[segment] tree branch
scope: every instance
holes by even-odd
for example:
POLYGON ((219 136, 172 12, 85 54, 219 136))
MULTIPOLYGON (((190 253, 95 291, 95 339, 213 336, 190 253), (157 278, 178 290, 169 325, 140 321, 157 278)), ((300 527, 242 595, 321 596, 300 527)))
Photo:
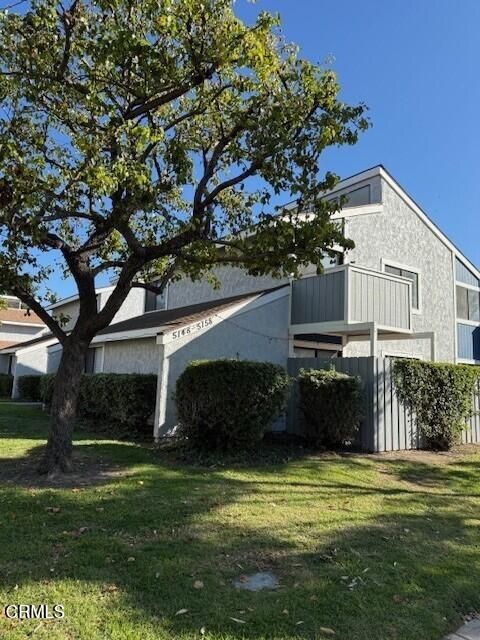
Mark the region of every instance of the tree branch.
POLYGON ((67 335, 63 330, 58 322, 53 318, 31 294, 17 286, 12 289, 12 293, 18 297, 23 302, 44 322, 61 344, 63 343, 67 336, 67 335))

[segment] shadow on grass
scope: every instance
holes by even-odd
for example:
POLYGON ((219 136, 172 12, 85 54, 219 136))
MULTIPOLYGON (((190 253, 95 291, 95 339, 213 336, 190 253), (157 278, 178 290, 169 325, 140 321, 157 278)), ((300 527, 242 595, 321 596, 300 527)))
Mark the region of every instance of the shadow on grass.
MULTIPOLYGON (((282 467, 248 473, 158 465, 158 453, 125 443, 79 445, 77 455, 96 458, 125 472, 117 477, 103 477, 100 487, 49 491, 28 491, 10 486, 0 487, 2 514, 0 587, 10 593, 25 586, 67 583, 88 585, 89 598, 99 598, 99 610, 103 616, 128 620, 130 637, 200 638, 200 628, 217 638, 328 638, 332 629, 340 640, 435 640, 459 622, 459 614, 479 607, 478 501, 456 491, 424 492, 421 480, 430 473, 438 483, 468 488, 478 481, 479 463, 458 461, 453 468, 434 469, 431 465, 398 461, 384 463, 396 482, 416 483, 418 487, 375 485, 369 480, 366 461, 331 456, 322 470, 320 461, 299 461, 289 476, 282 467), (260 570, 271 570, 281 579, 278 590, 253 593, 237 590, 231 585, 234 576, 260 570), (352 499, 380 501, 381 508, 359 513, 344 504, 352 499), (201 580, 204 588, 194 589, 195 580, 201 580), (349 481, 327 479, 335 474, 349 481)), ((97 637, 104 636, 104 623, 98 622, 97 637)))

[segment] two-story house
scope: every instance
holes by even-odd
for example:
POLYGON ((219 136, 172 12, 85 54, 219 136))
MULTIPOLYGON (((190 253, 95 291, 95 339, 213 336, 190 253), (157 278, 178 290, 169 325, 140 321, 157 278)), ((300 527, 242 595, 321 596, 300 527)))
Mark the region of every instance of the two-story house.
MULTIPOLYGON (((288 358, 312 356, 343 357, 376 356, 400 356, 480 365, 480 272, 429 218, 408 194, 382 166, 376 166, 340 182, 327 198, 347 197, 347 204, 336 215, 347 236, 356 243, 353 250, 324 261, 325 272, 320 275, 307 271, 302 279, 294 281, 249 276, 240 268, 222 267, 215 270, 221 286, 216 290, 206 281, 194 282, 183 280, 170 283, 162 296, 157 297, 141 289, 134 289, 110 326, 94 338, 86 366, 87 371, 159 373, 155 436, 161 435, 175 425, 175 409, 172 395, 176 379, 189 361, 198 358, 234 357, 273 361, 286 366, 288 358)), ((46 337, 17 351, 17 372, 22 371, 22 361, 43 361, 37 372, 57 370, 60 347, 54 338, 46 337)), ((72 298, 51 306, 51 313, 69 316, 74 322, 76 299, 72 298)), ((111 288, 99 289, 99 305, 103 306, 111 288)))
MULTIPOLYGON (((47 329, 43 321, 16 297, 8 295, 0 295, 0 349, 4 350, 39 336, 45 333, 47 329)), ((12 373, 13 356, 6 355, 0 359, 0 373, 12 373)))

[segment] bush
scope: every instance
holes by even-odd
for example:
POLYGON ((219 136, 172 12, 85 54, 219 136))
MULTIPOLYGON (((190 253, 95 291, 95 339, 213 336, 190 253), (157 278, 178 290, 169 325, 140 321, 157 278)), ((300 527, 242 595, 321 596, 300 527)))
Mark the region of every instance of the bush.
MULTIPOLYGON (((155 409, 157 379, 156 375, 130 374, 84 374, 81 379, 77 415, 86 421, 89 429, 108 434, 114 437, 138 436, 147 434, 151 435, 152 426, 150 421, 155 409)), ((55 375, 48 374, 41 377, 41 389, 43 402, 47 405, 51 404, 55 379, 55 375)))
POLYGON ((362 414, 362 399, 359 379, 333 370, 301 369, 297 378, 300 392, 300 408, 303 414, 306 438, 315 446, 323 446, 329 448, 335 448, 351 440, 359 427, 362 414))
POLYGON ((13 376, 10 374, 0 374, 0 397, 4 398, 6 397, 10 397, 12 392, 13 380, 13 376))
POLYGON ((265 431, 285 409, 289 384, 289 379, 282 367, 270 363, 236 360, 205 360, 191 362, 177 380, 176 389, 177 411, 182 433, 192 445, 200 449, 230 451, 236 449, 248 449, 261 440, 265 431))
POLYGON ((41 375, 25 375, 23 376, 19 376, 17 386, 19 397, 20 399, 38 402, 41 402, 40 387, 41 375))
POLYGON ((448 450, 460 439, 460 435, 468 420, 473 414, 473 395, 476 391, 480 373, 480 369, 472 366, 425 362, 416 360, 395 360, 394 365, 394 377, 398 398, 407 405, 415 416, 419 431, 427 447, 436 450, 448 450))

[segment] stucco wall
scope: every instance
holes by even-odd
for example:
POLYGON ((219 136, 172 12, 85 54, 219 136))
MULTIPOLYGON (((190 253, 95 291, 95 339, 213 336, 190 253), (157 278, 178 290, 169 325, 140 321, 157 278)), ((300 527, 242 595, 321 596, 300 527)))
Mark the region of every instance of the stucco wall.
MULTIPOLYGON (((111 324, 119 322, 123 320, 143 314, 145 307, 145 290, 140 288, 131 289, 122 305, 117 313, 114 317, 111 324)), ((103 308, 107 300, 111 293, 111 290, 101 293, 100 304, 100 308, 103 308)))
POLYGON ((104 359, 103 364, 103 372, 110 373, 140 373, 145 374, 152 373, 157 374, 158 370, 158 360, 159 348, 156 344, 155 338, 144 338, 146 339, 124 340, 105 343, 104 359))
MULTIPOLYGON (((437 360, 454 362, 455 356, 455 334, 453 268, 452 253, 434 234, 407 204, 387 183, 383 181, 382 189, 384 209, 383 213, 347 218, 345 234, 355 241, 355 248, 348 253, 347 261, 378 270, 382 270, 382 259, 393 261, 420 271, 420 298, 421 312, 413 314, 413 328, 415 332, 435 331, 437 335, 437 360)), ((407 341, 379 342, 379 352, 385 351, 420 356, 430 359, 430 345, 428 340, 407 341)), ((369 355, 369 343, 353 342, 348 345, 344 351, 344 357, 369 355)))
POLYGON ((165 354, 169 359, 169 368, 166 413, 166 421, 160 435, 165 435, 177 422, 174 396, 176 380, 190 361, 205 358, 234 358, 273 362, 286 367, 288 355, 288 295, 263 306, 251 309, 248 305, 238 314, 217 324, 206 332, 191 339, 182 338, 166 346, 165 354))
POLYGON ((18 377, 25 375, 40 375, 47 372, 47 349, 43 346, 37 346, 39 347, 29 349, 24 352, 17 352, 16 357, 13 388, 12 395, 14 398, 18 396, 18 377))
POLYGON ((193 282, 187 278, 169 285, 167 303, 169 309, 186 306, 200 302, 228 297, 275 287, 287 281, 273 278, 269 276, 262 276, 258 277, 250 276, 241 268, 225 266, 212 270, 220 283, 220 287, 216 289, 205 279, 193 282))
POLYGON ((68 317, 69 319, 67 323, 62 325, 62 328, 66 331, 72 329, 75 323, 78 316, 79 310, 79 304, 78 300, 70 302, 58 306, 51 310, 51 315, 59 321, 60 321, 61 317, 68 317))
POLYGON ((12 343, 29 340, 40 334, 44 329, 44 327, 37 327, 26 325, 21 326, 19 325, 12 325, 4 323, 0 323, 0 341, 11 341, 12 343))

